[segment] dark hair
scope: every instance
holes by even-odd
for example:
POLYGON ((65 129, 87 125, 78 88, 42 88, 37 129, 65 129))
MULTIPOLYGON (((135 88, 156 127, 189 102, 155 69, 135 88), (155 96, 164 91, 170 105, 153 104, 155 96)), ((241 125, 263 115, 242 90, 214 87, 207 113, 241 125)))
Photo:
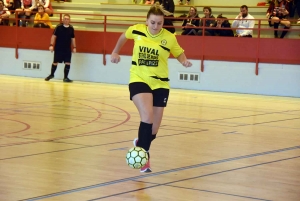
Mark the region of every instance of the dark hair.
POLYGON ((210 15, 212 13, 212 9, 209 7, 204 7, 203 10, 204 12, 205 9, 209 10, 210 15))
POLYGON ((230 24, 227 17, 223 17, 222 14, 219 14, 217 17, 217 19, 224 19, 224 22, 222 23, 227 24, 229 23, 230 24))
POLYGON ((40 4, 40 6, 39 4, 37 8, 41 7, 41 9, 42 7, 45 13, 45 9, 44 6, 40 4))
POLYGON ((247 5, 243 5, 239 8, 246 8, 246 10, 248 10, 248 6, 247 5))
POLYGON ((173 14, 165 10, 163 6, 157 1, 156 3, 151 6, 147 14, 147 19, 149 18, 151 14, 161 16, 166 16, 173 15, 173 14))

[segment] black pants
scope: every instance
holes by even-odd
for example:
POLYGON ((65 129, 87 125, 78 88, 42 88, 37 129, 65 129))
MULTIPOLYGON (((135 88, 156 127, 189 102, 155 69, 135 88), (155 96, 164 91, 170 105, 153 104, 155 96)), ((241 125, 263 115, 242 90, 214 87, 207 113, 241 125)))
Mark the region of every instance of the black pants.
POLYGON ((291 1, 289 4, 289 9, 290 7, 289 12, 290 17, 294 17, 295 15, 295 11, 297 10, 298 17, 300 18, 300 0, 293 0, 295 1, 291 1))
POLYGON ((33 27, 36 28, 50 28, 50 26, 43 23, 35 23, 33 27))

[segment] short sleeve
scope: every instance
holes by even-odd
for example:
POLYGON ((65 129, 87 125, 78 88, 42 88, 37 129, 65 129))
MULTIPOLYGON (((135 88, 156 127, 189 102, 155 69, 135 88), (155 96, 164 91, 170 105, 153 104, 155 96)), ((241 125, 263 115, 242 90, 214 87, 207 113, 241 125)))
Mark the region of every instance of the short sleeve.
POLYGON ((184 51, 180 46, 177 41, 176 37, 174 35, 174 41, 173 45, 170 50, 170 51, 175 58, 176 58, 181 55, 184 51))
POLYGON ((57 25, 54 31, 53 30, 53 35, 58 36, 59 34, 59 26, 60 28, 59 24, 58 27, 57 25))
POLYGON ((136 29, 136 25, 132 25, 134 26, 131 26, 127 29, 125 33, 125 37, 128 39, 134 39, 133 33, 133 29, 134 31, 136 29))
POLYGON ((73 27, 72 26, 72 31, 71 38, 75 38, 75 32, 73 27))

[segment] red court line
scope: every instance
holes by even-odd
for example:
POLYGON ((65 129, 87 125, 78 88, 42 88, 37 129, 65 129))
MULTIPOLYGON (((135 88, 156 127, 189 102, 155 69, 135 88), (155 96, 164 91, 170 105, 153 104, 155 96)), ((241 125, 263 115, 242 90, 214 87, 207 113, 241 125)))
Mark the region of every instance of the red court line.
POLYGON ((1 134, 0 135, 1 136, 9 134, 12 134, 22 132, 30 129, 30 125, 24 122, 16 120, 8 119, 0 117, 0 119, 4 119, 5 120, 17 122, 25 125, 25 128, 21 130, 13 132, 1 134))
MULTIPOLYGON (((121 108, 111 105, 103 103, 97 102, 98 103, 110 106, 122 111, 123 112, 127 115, 126 119, 120 123, 109 127, 94 131, 92 131, 84 133, 77 134, 68 136, 64 136, 55 138, 52 138, 44 140, 38 140, 26 142, 22 142, 6 144, 0 145, 0 147, 4 147, 11 146, 20 145, 36 143, 42 142, 46 142, 58 140, 72 138, 86 136, 88 136, 96 132, 99 132, 110 129, 120 126, 126 123, 131 117, 129 113, 125 110, 121 108)), ((92 102, 94 102, 93 100, 92 102)))

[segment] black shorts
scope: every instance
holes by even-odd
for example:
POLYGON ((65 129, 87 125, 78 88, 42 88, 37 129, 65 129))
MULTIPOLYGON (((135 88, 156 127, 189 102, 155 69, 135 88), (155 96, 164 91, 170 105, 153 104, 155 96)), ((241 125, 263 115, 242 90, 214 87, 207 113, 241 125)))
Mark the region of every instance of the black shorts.
POLYGON ((71 51, 63 52, 59 52, 55 51, 54 54, 54 58, 53 63, 64 63, 62 62, 66 63, 66 62, 70 63, 71 61, 72 54, 71 51))
POLYGON ((166 107, 167 105, 169 94, 169 89, 161 88, 153 90, 145 83, 141 82, 135 82, 129 84, 130 98, 131 101, 132 99, 132 97, 137 94, 142 93, 152 93, 153 97, 153 106, 158 107, 166 107))

